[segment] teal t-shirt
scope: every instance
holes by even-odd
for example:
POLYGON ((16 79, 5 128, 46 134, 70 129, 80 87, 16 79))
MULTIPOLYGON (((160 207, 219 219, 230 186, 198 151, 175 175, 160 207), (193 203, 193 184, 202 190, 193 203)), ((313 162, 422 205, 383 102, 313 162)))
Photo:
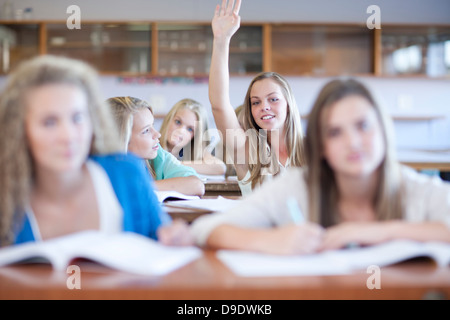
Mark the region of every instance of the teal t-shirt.
POLYGON ((155 180, 159 180, 178 177, 198 176, 197 172, 192 168, 184 165, 174 156, 169 152, 165 150, 159 145, 156 158, 149 161, 155 171, 155 180))

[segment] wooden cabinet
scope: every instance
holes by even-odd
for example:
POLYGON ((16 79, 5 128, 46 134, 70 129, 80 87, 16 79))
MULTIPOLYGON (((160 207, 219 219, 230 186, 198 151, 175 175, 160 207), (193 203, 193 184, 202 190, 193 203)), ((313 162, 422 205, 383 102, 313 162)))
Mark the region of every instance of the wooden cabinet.
POLYGON ((68 56, 66 57, 77 58, 85 61, 96 67, 101 73, 118 73, 145 74, 151 72, 152 29, 152 25, 148 23, 125 24, 107 23, 83 23, 82 28, 78 29, 68 30, 65 24, 55 23, 46 23, 46 52, 50 54, 68 56))
MULTIPOLYGON (((210 25, 187 24, 157 24, 158 32, 158 48, 157 52, 158 62, 158 74, 163 76, 168 75, 174 76, 181 75, 208 75, 211 60, 213 36, 210 25)), ((257 73, 262 71, 262 26, 242 26, 231 40, 230 47, 230 57, 229 61, 230 73, 235 74, 257 73)))
POLYGON ((438 27, 428 26, 419 27, 415 26, 385 26, 382 31, 381 41, 382 55, 382 73, 388 75, 416 75, 439 76, 446 76, 450 75, 450 27, 436 26, 438 27))
POLYGON ((273 70, 286 75, 331 75, 354 74, 368 74, 373 73, 373 32, 364 26, 323 26, 313 25, 309 26, 299 25, 280 25, 272 27, 272 66, 273 70))
MULTIPOLYGON (((288 76, 386 75, 390 76, 409 75, 448 76, 450 72, 450 26, 392 26, 382 25, 382 29, 368 29, 365 25, 323 24, 319 25, 266 23, 262 24, 243 24, 231 41, 230 48, 230 71, 232 75, 255 74, 262 71, 275 71, 288 76)), ((33 21, 0 21, 0 74, 5 74, 19 62, 37 54, 56 54, 81 59, 96 67, 102 74, 158 76, 207 76, 209 72, 213 37, 210 23, 108 22, 84 22, 81 29, 67 29, 66 22, 56 21, 37 22, 33 21)))
POLYGON ((184 24, 158 24, 157 29, 157 74, 164 76, 170 76, 207 74, 209 70, 209 62, 211 55, 211 51, 212 33, 209 26, 192 24, 188 25, 184 24))
POLYGON ((4 74, 7 73, 23 60, 25 60, 40 53, 39 48, 39 39, 40 25, 36 23, 17 24, 17 23, 12 22, 10 23, 0 23, 0 74, 4 74))

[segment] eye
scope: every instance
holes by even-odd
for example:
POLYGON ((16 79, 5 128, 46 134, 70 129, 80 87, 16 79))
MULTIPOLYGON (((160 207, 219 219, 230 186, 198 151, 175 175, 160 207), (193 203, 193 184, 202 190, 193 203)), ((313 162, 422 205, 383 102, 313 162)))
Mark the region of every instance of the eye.
POLYGON ((175 119, 175 124, 177 125, 181 125, 181 121, 177 119, 175 119))
POLYGON ((258 105, 259 103, 259 101, 258 101, 254 100, 256 101, 251 101, 251 105, 254 106, 258 105))
POLYGON ((363 121, 359 121, 356 126, 357 126, 358 129, 362 131, 366 131, 369 127, 369 124, 367 120, 361 120, 363 121))
POLYGON ((188 127, 187 130, 189 133, 194 133, 194 129, 192 127, 188 127))
POLYGON ((279 98, 275 97, 271 98, 268 100, 271 102, 275 102, 279 101, 279 98))
POLYGON ((326 136, 329 138, 334 138, 339 136, 341 132, 342 131, 338 128, 332 128, 328 130, 327 131, 326 136))
POLYGON ((72 116, 72 120, 74 124, 75 123, 78 124, 83 122, 85 117, 84 113, 78 112, 76 113, 72 116))
POLYGON ((57 121, 56 117, 49 117, 45 118, 42 122, 43 126, 48 127, 52 127, 56 125, 57 121))

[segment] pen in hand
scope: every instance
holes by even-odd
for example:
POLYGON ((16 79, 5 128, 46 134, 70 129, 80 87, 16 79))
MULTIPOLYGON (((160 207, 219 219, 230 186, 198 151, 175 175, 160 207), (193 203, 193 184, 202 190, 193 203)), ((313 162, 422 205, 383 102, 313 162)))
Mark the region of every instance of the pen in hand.
POLYGON ((300 224, 304 223, 304 217, 299 207, 295 198, 292 197, 287 200, 287 206, 292 219, 295 224, 300 224))

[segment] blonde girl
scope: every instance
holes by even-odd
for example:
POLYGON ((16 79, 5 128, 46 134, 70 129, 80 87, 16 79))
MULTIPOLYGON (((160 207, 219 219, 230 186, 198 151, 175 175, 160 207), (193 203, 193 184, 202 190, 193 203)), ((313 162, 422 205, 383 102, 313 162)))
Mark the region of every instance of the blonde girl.
POLYGON ((170 152, 184 164, 193 168, 200 174, 215 175, 225 175, 226 167, 223 161, 212 155, 210 146, 211 140, 208 127, 208 120, 206 111, 200 103, 192 99, 182 99, 173 106, 164 119, 160 129, 161 136, 160 141, 163 148, 170 152))
POLYGON ((188 195, 195 195, 202 196, 204 193, 204 185, 193 168, 182 165, 173 155, 161 148, 159 143, 160 133, 154 129, 154 119, 152 110, 149 104, 143 100, 132 97, 114 97, 107 100, 113 111, 118 127, 121 146, 123 151, 134 153, 145 161, 155 181, 156 188, 161 191, 173 190, 188 195))
POLYGON ((221 6, 217 5, 212 24, 214 37, 209 82, 209 97, 216 124, 224 139, 228 159, 233 161, 243 196, 250 194, 252 189, 259 185, 267 178, 278 174, 283 171, 285 167, 304 165, 304 157, 302 147, 302 132, 299 112, 291 89, 287 81, 279 74, 272 72, 261 73, 254 78, 249 87, 243 105, 242 127, 230 102, 229 93, 229 76, 228 65, 230 40, 235 32, 239 29, 240 21, 239 12, 241 0, 223 0, 221 6))

